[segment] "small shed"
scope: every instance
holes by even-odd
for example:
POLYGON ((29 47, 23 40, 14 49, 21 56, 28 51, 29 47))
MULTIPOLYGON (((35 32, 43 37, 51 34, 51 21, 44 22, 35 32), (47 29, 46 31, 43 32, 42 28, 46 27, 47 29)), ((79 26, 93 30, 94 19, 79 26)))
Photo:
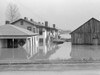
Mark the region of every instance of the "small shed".
POLYGON ((71 35, 71 40, 73 45, 95 45, 93 44, 98 45, 100 44, 100 21, 94 18, 92 18, 86 22, 78 28, 70 33, 71 35))
POLYGON ((4 25, 0 26, 0 48, 17 48, 21 47, 25 48, 28 53, 32 53, 33 49, 34 51, 34 46, 37 40, 35 40, 38 34, 34 33, 23 28, 21 28, 11 24, 6 24, 8 25, 4 25))

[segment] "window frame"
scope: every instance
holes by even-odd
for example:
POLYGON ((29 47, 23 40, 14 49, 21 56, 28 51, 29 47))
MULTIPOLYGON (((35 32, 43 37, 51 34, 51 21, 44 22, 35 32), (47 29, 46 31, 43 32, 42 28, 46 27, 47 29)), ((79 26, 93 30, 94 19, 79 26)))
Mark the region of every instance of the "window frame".
POLYGON ((29 27, 28 25, 27 30, 32 31, 32 27, 30 25, 29 27))
POLYGON ((43 35, 43 29, 41 28, 39 28, 39 34, 42 35, 43 35))
POLYGON ((33 27, 33 32, 36 33, 36 29, 37 28, 33 27))

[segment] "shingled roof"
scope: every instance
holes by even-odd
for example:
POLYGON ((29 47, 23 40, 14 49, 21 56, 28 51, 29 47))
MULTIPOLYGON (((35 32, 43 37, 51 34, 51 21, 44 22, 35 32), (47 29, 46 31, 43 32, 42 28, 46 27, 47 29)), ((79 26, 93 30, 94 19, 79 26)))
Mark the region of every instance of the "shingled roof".
POLYGON ((11 37, 16 37, 14 36, 18 37, 21 36, 22 37, 26 36, 26 37, 30 36, 34 36, 37 35, 37 34, 27 30, 23 28, 21 28, 17 26, 15 26, 11 24, 6 24, 8 25, 4 25, 0 26, 0 37, 8 37, 6 36, 11 37))
POLYGON ((70 34, 72 34, 82 27, 87 23, 92 20, 94 20, 100 23, 100 21, 93 17, 87 21, 76 29, 71 32, 70 34))
POLYGON ((44 26, 46 25, 40 24, 39 23, 34 21, 32 22, 28 20, 20 18, 20 19, 17 20, 11 23, 11 24, 15 24, 15 23, 20 21, 24 21, 34 26, 42 28, 55 30, 57 31, 58 29, 51 27, 47 26, 49 27, 44 26))

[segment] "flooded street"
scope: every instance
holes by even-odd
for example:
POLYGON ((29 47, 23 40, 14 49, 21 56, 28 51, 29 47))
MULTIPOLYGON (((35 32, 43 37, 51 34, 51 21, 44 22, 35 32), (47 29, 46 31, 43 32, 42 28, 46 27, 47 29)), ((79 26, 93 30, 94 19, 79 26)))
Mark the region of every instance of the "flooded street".
POLYGON ((71 45, 71 42, 65 42, 65 43, 57 45, 58 44, 43 45, 45 46, 38 47, 36 52, 34 51, 36 53, 31 54, 33 55, 28 54, 24 48, 13 48, 15 49, 11 48, 6 49, 8 48, 6 48, 0 49, 0 58, 1 62, 3 60, 10 60, 8 61, 12 60, 10 61, 15 60, 31 60, 33 61, 39 59, 55 60, 61 59, 68 60, 70 59, 75 60, 100 60, 100 46, 98 45, 99 46, 95 45, 71 45))
POLYGON ((40 75, 40 74, 41 73, 41 75, 66 75, 66 74, 71 75, 100 75, 100 71, 92 70, 88 70, 90 71, 73 71, 59 72, 50 72, 44 71, 46 72, 40 72, 41 71, 37 72, 27 71, 26 72, 20 71, 21 72, 18 71, 14 72, 16 71, 8 72, 1 72, 0 74, 3 75, 9 75, 7 74, 14 75, 18 75, 16 74, 20 75, 24 74, 25 75, 30 75, 28 74, 33 75, 40 75))
POLYGON ((50 59, 70 59, 72 57, 70 56, 71 50, 71 43, 70 42, 66 42, 57 46, 59 46, 59 49, 53 54, 48 58, 50 59))
POLYGON ((66 43, 59 45, 59 49, 52 55, 51 54, 50 59, 67 59, 80 60, 85 60, 83 59, 88 60, 100 60, 100 45, 71 45, 71 42, 66 42, 66 43))

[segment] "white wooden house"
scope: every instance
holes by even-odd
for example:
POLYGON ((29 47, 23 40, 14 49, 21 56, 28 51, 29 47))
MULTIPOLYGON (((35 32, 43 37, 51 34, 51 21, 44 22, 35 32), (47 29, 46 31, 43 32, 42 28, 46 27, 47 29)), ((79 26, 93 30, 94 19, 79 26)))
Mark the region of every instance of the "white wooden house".
POLYGON ((14 26, 18 26, 25 29, 32 31, 34 33, 38 33, 39 35, 37 38, 39 45, 40 46, 44 46, 42 45, 50 41, 47 40, 51 40, 51 36, 53 38, 57 38, 58 36, 57 32, 59 31, 55 28, 55 25, 52 26, 54 27, 49 27, 48 25, 48 21, 45 21, 45 23, 36 22, 33 20, 32 19, 28 20, 28 18, 24 17, 24 19, 22 19, 22 18, 10 24, 16 25, 14 26))
POLYGON ((36 52, 36 49, 35 49, 37 41, 36 38, 38 34, 37 33, 33 33, 23 28, 21 28, 17 26, 15 26, 11 24, 8 24, 0 26, 0 47, 1 49, 6 48, 20 48, 21 47, 25 49, 27 53, 31 56, 36 52))

